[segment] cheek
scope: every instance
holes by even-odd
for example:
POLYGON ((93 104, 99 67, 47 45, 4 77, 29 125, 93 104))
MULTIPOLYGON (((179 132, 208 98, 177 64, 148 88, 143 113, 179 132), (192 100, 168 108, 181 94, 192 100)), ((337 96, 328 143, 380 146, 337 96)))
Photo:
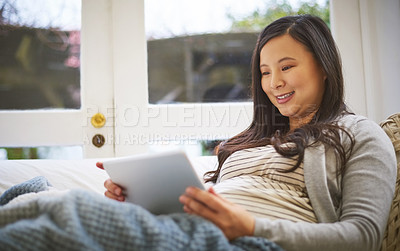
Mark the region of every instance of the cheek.
MULTIPOLYGON (((290 75, 288 75, 285 81, 286 85, 291 88, 302 88, 304 85, 304 77, 302 73, 292 71, 290 75)), ((306 80, 305 82, 307 82, 306 80)))
POLYGON ((268 86, 267 88, 268 85, 262 85, 262 89, 265 94, 266 94, 268 98, 271 102, 272 104, 276 105, 275 102, 275 98, 273 94, 272 95, 271 90, 268 86))
POLYGON ((267 83, 264 82, 266 81, 261 81, 261 85, 262 89, 263 90, 265 94, 269 95, 271 90, 270 89, 267 83))

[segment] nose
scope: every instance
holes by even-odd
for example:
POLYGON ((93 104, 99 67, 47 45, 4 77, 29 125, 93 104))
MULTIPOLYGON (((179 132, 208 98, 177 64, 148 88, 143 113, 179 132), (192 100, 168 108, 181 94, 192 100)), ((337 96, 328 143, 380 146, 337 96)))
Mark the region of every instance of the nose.
POLYGON ((278 73, 276 73, 272 75, 270 86, 273 89, 278 89, 283 87, 285 83, 283 79, 282 79, 280 74, 278 73))
POLYGON ((283 87, 284 85, 284 84, 283 80, 277 80, 279 81, 277 81, 272 82, 271 80, 271 88, 274 89, 278 89, 283 87))

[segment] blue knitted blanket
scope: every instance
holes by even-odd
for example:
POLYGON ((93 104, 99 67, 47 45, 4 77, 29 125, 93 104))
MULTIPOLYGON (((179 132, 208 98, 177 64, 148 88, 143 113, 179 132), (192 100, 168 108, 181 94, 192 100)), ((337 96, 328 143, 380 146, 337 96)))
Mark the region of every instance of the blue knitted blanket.
POLYGON ((49 184, 44 177, 39 177, 11 188, 0 197, 0 215, 0 250, 146 250, 174 251, 183 250, 252 250, 281 251, 280 247, 264 238, 254 237, 243 237, 230 242, 225 237, 218 227, 208 221, 196 216, 185 214, 176 214, 156 216, 138 206, 128 203, 117 202, 94 193, 82 190, 73 190, 54 197, 38 196, 34 199, 8 205, 7 202, 17 195, 32 191, 36 192, 45 190, 49 184))

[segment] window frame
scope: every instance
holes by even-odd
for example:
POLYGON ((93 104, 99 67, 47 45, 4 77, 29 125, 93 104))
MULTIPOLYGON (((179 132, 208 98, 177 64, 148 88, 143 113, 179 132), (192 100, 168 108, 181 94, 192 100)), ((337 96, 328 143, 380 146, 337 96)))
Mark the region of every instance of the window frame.
MULTIPOLYGON (((166 136, 170 138, 211 140, 232 136, 245 129, 252 120, 252 103, 210 103, 167 105, 159 105, 149 104, 148 95, 147 52, 144 19, 144 0, 82 0, 81 60, 81 90, 82 108, 77 110, 50 110, 0 111, 0 141, 3 147, 69 145, 83 145, 85 158, 123 156, 148 151, 148 139, 154 139, 154 135, 166 136), (91 117, 98 112, 103 113, 107 119, 104 128, 94 128, 90 122, 91 117), (90 140, 96 134, 106 135, 106 144, 100 148, 95 147, 90 140), (204 121, 203 115, 208 113, 204 121), (228 115, 229 119, 224 118, 228 115)), ((379 101, 381 97, 375 98, 372 104, 365 101, 373 94, 367 91, 372 82, 369 69, 374 68, 370 61, 365 63, 366 58, 372 58, 369 49, 360 45, 372 47, 370 39, 375 35, 372 24, 362 23, 373 11, 371 3, 362 3, 358 0, 331 0, 330 6, 332 31, 343 56, 344 73, 347 85, 346 98, 351 107, 358 113, 368 116, 371 111, 371 107, 379 101)))

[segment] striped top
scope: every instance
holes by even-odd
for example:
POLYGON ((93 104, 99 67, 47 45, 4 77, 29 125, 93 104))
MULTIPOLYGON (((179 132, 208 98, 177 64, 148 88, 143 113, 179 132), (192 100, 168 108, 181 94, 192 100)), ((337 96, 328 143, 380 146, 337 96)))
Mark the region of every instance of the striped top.
POLYGON ((262 217, 272 219, 285 219, 293 221, 317 222, 317 220, 308 197, 304 181, 303 164, 293 172, 285 173, 279 172, 279 170, 292 168, 296 163, 297 158, 287 158, 277 153, 273 146, 268 145, 243 150, 235 152, 227 158, 222 167, 217 182, 214 188, 216 192, 233 203, 240 205, 256 217, 262 217))

